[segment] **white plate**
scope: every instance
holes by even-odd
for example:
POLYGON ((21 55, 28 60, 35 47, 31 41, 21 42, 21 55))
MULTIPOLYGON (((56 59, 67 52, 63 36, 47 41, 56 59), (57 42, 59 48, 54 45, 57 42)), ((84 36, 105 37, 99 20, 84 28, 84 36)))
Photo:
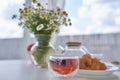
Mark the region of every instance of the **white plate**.
POLYGON ((120 63, 119 65, 113 64, 113 65, 118 67, 119 69, 120 67, 120 63))
POLYGON ((81 69, 77 72, 80 74, 91 75, 109 75, 113 73, 114 72, 119 69, 119 68, 109 63, 106 63, 107 67, 107 69, 105 70, 85 70, 81 69))

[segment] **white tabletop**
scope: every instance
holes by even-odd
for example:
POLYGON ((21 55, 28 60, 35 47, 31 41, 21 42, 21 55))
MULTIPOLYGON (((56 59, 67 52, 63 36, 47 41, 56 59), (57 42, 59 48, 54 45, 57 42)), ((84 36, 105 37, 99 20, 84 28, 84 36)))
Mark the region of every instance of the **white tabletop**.
POLYGON ((76 75, 75 77, 69 78, 65 78, 55 77, 50 73, 48 69, 39 68, 31 64, 27 61, 23 60, 1 60, 0 63, 0 80, 120 80, 120 71, 117 71, 112 74, 113 75, 100 76, 96 76, 80 75, 76 75))

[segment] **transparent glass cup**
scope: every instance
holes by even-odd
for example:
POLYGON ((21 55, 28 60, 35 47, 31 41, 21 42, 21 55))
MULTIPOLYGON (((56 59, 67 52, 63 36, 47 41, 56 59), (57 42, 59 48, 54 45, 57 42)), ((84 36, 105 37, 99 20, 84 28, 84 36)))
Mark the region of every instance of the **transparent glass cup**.
POLYGON ((79 62, 78 58, 79 60, 78 56, 68 55, 53 55, 49 57, 48 67, 50 71, 51 72, 55 75, 53 76, 61 76, 63 77, 72 76, 70 77, 74 76, 79 68, 79 64, 78 60, 79 62))

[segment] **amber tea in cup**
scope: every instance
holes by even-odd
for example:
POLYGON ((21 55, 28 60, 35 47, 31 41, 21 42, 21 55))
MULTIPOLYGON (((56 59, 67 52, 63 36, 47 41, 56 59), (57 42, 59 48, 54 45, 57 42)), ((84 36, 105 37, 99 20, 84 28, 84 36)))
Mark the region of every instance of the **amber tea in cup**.
POLYGON ((78 66, 78 56, 72 56, 58 55, 53 55, 49 57, 49 62, 48 66, 49 64, 49 69, 54 73, 58 75, 62 75, 65 76, 75 74, 76 70, 77 72, 78 66))

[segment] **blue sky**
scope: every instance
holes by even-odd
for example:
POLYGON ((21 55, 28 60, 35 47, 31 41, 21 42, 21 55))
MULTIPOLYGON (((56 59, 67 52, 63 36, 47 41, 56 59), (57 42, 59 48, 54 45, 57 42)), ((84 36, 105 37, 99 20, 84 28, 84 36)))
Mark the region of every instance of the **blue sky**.
POLYGON ((64 33, 61 33, 61 35, 68 34, 72 34, 70 35, 77 34, 88 34, 105 33, 111 33, 120 32, 120 0, 66 0, 67 2, 65 10, 67 10, 68 11, 73 23, 72 28, 70 26, 69 29, 63 28, 62 29, 64 33), (66 31, 68 32, 65 32, 66 31))
MULTIPOLYGON (((111 33, 120 32, 120 0, 66 0, 65 9, 68 13, 70 18, 72 19, 72 23, 73 25, 69 27, 65 27, 63 25, 60 31, 60 35, 70 35, 87 34, 105 33, 111 33)), ((20 6, 19 4, 21 4, 22 6, 23 0, 0 0, 3 3, 0 6, 0 23, 1 21, 0 28, 0 38, 17 37, 21 37, 23 32, 23 31, 18 25, 17 27, 17 22, 11 20, 11 15, 17 12, 17 11, 20 6), (13 5, 14 4, 16 5, 15 9, 11 9, 13 5)))

